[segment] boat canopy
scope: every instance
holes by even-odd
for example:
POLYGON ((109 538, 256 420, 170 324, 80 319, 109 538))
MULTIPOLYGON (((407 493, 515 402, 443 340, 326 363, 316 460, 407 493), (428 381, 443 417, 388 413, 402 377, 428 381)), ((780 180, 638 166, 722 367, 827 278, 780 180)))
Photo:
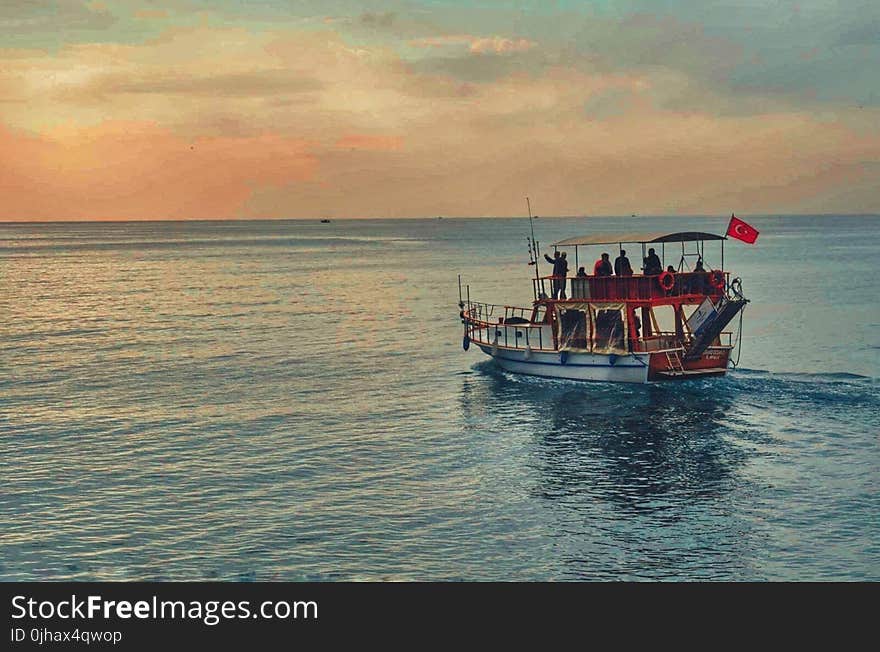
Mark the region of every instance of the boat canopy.
POLYGON ((725 240, 725 236, 704 232, 681 232, 668 234, 663 232, 639 233, 601 234, 570 238, 551 244, 555 247, 566 246, 597 245, 625 243, 637 243, 642 244, 655 243, 686 242, 710 240, 725 240))

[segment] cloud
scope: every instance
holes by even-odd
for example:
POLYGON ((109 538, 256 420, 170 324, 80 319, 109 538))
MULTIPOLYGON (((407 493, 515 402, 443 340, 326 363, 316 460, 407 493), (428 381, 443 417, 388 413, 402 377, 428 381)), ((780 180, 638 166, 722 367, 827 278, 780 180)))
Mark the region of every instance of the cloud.
POLYGON ((285 95, 316 91, 323 87, 319 81, 310 77, 303 77, 283 69, 269 69, 256 71, 209 75, 185 75, 168 72, 150 75, 133 76, 116 74, 96 78, 89 84, 79 89, 84 96, 102 96, 121 93, 206 96, 216 98, 285 95))
POLYGON ((24 49, 0 51, 0 101, 7 103, 3 121, 12 126, 33 131, 46 130, 60 123, 95 124, 109 119, 120 121, 152 121, 174 129, 199 130, 200 123, 207 126, 236 121, 255 132, 274 129, 278 125, 299 124, 303 131, 319 131, 339 113, 358 109, 357 98, 364 104, 379 99, 388 74, 377 75, 376 69, 387 67, 387 57, 381 52, 350 47, 331 32, 267 32, 256 34, 240 29, 189 28, 168 30, 160 37, 138 45, 110 44, 85 44, 69 46, 50 56, 42 50, 24 49))
POLYGON ((379 27, 386 28, 390 27, 394 24, 396 16, 394 12, 376 13, 367 12, 361 15, 359 19, 361 24, 371 27, 379 27))
POLYGON ((106 6, 100 3, 77 0, 5 0, 0 6, 0 27, 13 28, 41 29, 48 26, 59 27, 63 24, 71 29, 104 28, 114 23, 116 19, 110 14, 106 6))
MULTIPOLYGON (((764 98, 775 104, 785 103, 789 108, 811 107, 816 110, 840 104, 880 104, 880 77, 870 73, 880 54, 880 3, 859 0, 846 3, 830 3, 819 0, 806 0, 798 3, 759 3, 755 4, 697 3, 679 8, 678 15, 653 16, 639 18, 663 27, 660 33, 671 37, 663 47, 652 47, 647 57, 655 56, 659 64, 687 75, 714 94, 726 98, 728 105, 759 106, 764 98)), ((638 33, 630 30, 630 20, 622 20, 620 42, 639 45, 638 33)), ((626 64, 628 60, 624 52, 615 52, 614 61, 626 64)))
POLYGON ((4 0, 0 5, 0 44, 42 45, 59 42, 66 36, 81 35, 98 35, 116 25, 119 19, 100 3, 91 3, 80 0, 4 0))
MULTIPOLYGON (((773 211, 790 206, 846 206, 842 187, 858 188, 852 206, 880 208, 880 198, 869 190, 880 160, 879 110, 837 106, 822 112, 756 91, 733 97, 725 91, 744 62, 737 49, 702 29, 643 17, 629 22, 640 39, 631 52, 615 56, 616 35, 548 47, 543 35, 481 36, 477 34, 518 34, 516 30, 424 34, 398 43, 354 37, 337 24, 260 30, 220 27, 175 28, 137 44, 93 43, 69 45, 51 53, 34 47, 0 51, 0 190, 5 198, 1 219, 373 216, 520 214, 523 192, 540 198, 541 214, 773 211), (688 61, 677 36, 686 36, 696 54, 709 53, 702 61, 688 61)), ((808 65, 823 61, 821 50, 808 65)))
POLYGON ((480 54, 502 54, 527 51, 537 46, 537 42, 522 38, 510 38, 499 36, 491 36, 487 37, 464 34, 460 35, 447 35, 424 37, 410 40, 408 44, 412 47, 419 48, 428 48, 443 49, 456 48, 465 49, 471 53, 480 54))
POLYGON ((473 41, 470 45, 471 52, 480 53, 492 52, 501 54, 513 52, 522 52, 527 51, 537 46, 537 43, 524 38, 512 39, 496 36, 495 37, 479 38, 473 41))
POLYGON ((541 51, 528 51, 510 52, 500 56, 494 53, 489 54, 469 51, 464 54, 443 53, 437 56, 429 56, 407 64, 415 73, 429 76, 447 76, 464 83, 479 84, 492 83, 513 75, 520 75, 524 74, 538 77, 554 67, 554 59, 541 51))
MULTIPOLYGON (((447 126, 422 136, 416 129, 407 136, 407 147, 390 155, 382 151, 323 153, 316 183, 294 189, 276 187, 253 194, 247 209, 263 217, 295 203, 307 214, 325 213, 336 216, 393 217, 428 215, 519 215, 522 194, 535 197, 543 215, 683 213, 774 212, 825 205, 846 206, 846 200, 833 199, 847 183, 862 188, 853 206, 862 210, 878 210, 878 197, 865 190, 871 161, 880 161, 880 138, 865 139, 842 124, 827 124, 803 114, 732 117, 718 120, 714 116, 653 111, 650 107, 637 107, 635 120, 631 115, 612 117, 600 122, 583 122, 557 105, 551 113, 535 112, 535 101, 518 111, 498 97, 495 105, 470 117, 450 111, 443 119, 447 126)), ((566 84, 560 78, 556 98, 564 99, 566 84)), ((507 94, 517 95, 512 85, 507 94)))

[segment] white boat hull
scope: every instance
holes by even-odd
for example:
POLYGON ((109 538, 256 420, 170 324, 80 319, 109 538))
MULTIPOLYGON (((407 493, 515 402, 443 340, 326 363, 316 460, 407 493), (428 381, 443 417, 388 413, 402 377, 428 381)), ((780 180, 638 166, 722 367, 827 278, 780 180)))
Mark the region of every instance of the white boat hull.
POLYGON ((650 353, 636 353, 625 355, 606 355, 590 353, 580 353, 529 351, 518 349, 495 347, 483 343, 475 342, 483 352, 492 357, 500 367, 510 372, 542 377, 586 381, 641 383, 648 383, 649 361, 650 353))

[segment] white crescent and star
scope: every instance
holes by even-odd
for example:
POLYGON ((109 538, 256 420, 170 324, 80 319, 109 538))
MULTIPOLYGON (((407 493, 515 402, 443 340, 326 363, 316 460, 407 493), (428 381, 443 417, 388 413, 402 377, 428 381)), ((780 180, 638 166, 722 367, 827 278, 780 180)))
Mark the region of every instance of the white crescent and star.
POLYGON ((746 235, 750 232, 741 224, 738 224, 734 226, 734 231, 739 235, 746 235))

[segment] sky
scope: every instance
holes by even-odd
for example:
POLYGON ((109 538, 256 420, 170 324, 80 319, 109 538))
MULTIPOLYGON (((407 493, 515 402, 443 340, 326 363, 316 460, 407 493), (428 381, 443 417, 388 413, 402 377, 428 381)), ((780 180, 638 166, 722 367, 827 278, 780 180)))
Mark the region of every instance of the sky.
POLYGON ((539 215, 880 213, 880 1, 549 0, 460 2, 449 0, 334 1, 290 0, 4 0, 0 5, 0 220, 88 220, 516 216, 524 214, 526 194, 539 215))

